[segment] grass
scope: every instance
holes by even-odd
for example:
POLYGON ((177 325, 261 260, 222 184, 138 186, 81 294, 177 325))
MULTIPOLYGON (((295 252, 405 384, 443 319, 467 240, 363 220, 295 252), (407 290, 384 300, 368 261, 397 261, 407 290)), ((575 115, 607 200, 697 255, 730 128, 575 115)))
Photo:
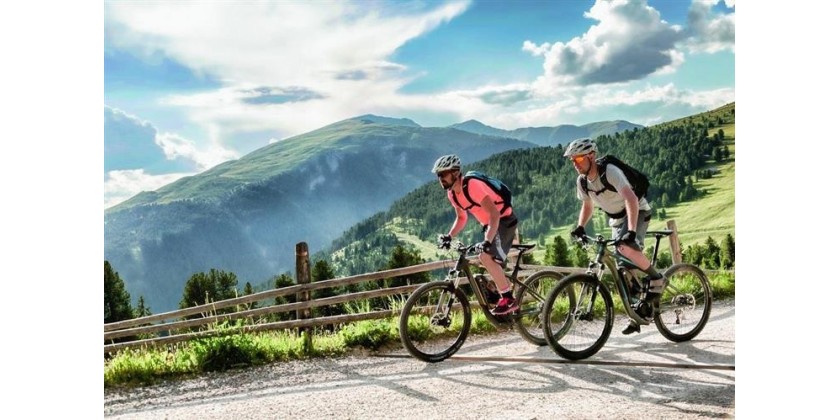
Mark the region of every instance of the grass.
MULTIPOLYGON (((147 385, 169 378, 187 377, 206 372, 221 371, 284 361, 344 355, 356 348, 377 349, 385 345, 400 342, 398 323, 398 317, 360 321, 344 325, 336 332, 317 330, 312 334, 312 349, 307 351, 304 337, 292 331, 250 333, 235 333, 228 335, 200 339, 163 348, 154 347, 122 350, 104 361, 104 384, 106 388, 122 386, 127 387, 147 385)), ((483 334, 495 331, 495 327, 489 322, 481 311, 473 311, 470 334, 483 334)), ((350 313, 362 313, 371 311, 369 302, 364 300, 344 305, 350 313)), ((398 311, 405 301, 398 297, 390 297, 390 307, 398 311)), ((216 325, 215 329, 232 328, 222 325, 216 325)))
POLYGON ((313 350, 308 354, 304 350, 304 339, 291 332, 274 332, 255 334, 237 334, 196 340, 166 348, 150 348, 132 349, 121 351, 105 361, 104 378, 104 387, 146 385, 168 378, 189 376, 204 372, 218 371, 315 356, 327 356, 344 354, 346 347, 341 339, 332 334, 317 335, 313 336, 313 350))
MULTIPOLYGON (((152 384, 162 380, 189 377, 206 372, 234 369, 300 359, 342 356, 356 348, 375 349, 388 345, 400 343, 398 317, 384 319, 359 321, 342 326, 335 332, 316 330, 312 335, 312 348, 307 351, 304 337, 292 331, 249 333, 235 333, 219 337, 204 338, 163 348, 146 348, 122 350, 104 361, 104 387, 132 387, 152 384)), ((714 299, 735 297, 734 273, 722 273, 709 276, 714 299)), ((497 331, 481 310, 473 310, 470 335, 488 334, 497 331)), ((361 313, 371 310, 368 301, 359 301, 347 306, 351 310, 361 313)), ((390 306, 399 311, 404 301, 397 297, 392 297, 390 306)), ((618 295, 612 294, 617 313, 623 310, 618 295)), ((418 330, 425 328, 418 319, 411 325, 418 330)), ((216 328, 232 328, 225 326, 217 326, 216 328)))

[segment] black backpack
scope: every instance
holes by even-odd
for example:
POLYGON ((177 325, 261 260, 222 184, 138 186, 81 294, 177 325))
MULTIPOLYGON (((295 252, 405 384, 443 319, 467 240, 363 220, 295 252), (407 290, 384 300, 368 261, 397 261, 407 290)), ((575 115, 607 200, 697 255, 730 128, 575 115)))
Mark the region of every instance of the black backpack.
POLYGON ((464 174, 462 183, 464 195, 471 204, 468 208, 461 205, 453 193, 453 199, 458 206, 464 210, 467 210, 480 204, 474 201, 470 196, 468 190, 468 181, 471 179, 478 179, 490 186, 493 191, 501 197, 502 201, 495 202, 495 204, 504 204, 502 209, 500 211, 501 214, 508 208, 512 206, 512 197, 511 190, 500 180, 489 176, 479 171, 469 171, 464 174))
MULTIPOLYGON (((606 155, 595 160, 599 176, 605 189, 593 192, 597 195, 608 189, 614 192, 617 192, 616 188, 609 183, 605 174, 607 164, 612 164, 618 167, 624 174, 633 189, 636 196, 640 199, 646 195, 649 187, 649 180, 645 175, 622 161, 616 157, 611 155, 606 155)), ((581 186, 584 192, 588 193, 587 183, 584 176, 579 177, 581 186)))

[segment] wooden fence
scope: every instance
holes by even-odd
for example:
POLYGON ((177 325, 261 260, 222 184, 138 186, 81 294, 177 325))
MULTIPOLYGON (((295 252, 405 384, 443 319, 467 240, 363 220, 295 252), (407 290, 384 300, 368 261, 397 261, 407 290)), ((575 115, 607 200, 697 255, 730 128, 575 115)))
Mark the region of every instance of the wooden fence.
MULTIPOLYGON (((311 291, 350 285, 441 269, 450 269, 455 264, 453 260, 436 261, 412 266, 310 283, 310 263, 307 243, 299 243, 296 247, 296 279, 297 285, 270 290, 184 309, 106 324, 104 326, 104 352, 111 353, 124 349, 166 345, 193 339, 234 333, 297 329, 305 331, 316 326, 343 324, 362 320, 386 318, 399 315, 392 309, 361 313, 311 318, 311 308, 381 297, 408 294, 422 284, 418 284, 370 290, 318 299, 310 299, 311 291), (220 310, 228 308, 249 308, 248 304, 288 295, 296 295, 296 302, 219 314, 220 310), (261 316, 295 311, 297 320, 266 322, 261 316), (250 320, 243 325, 229 328, 211 328, 218 323, 240 319, 250 320), (191 331, 191 327, 210 326, 202 331, 191 331), (132 337, 130 341, 113 341, 124 337, 132 337), (193 319, 185 319, 198 313, 202 317, 193 319), (135 337, 153 335, 153 338, 139 339, 135 337)), ((552 270, 563 274, 585 272, 584 268, 534 265, 522 264, 523 270, 519 273, 522 278, 541 270, 552 270)), ((675 232, 670 238, 671 255, 675 263, 682 262, 674 222, 669 220, 667 227, 675 232)), ((478 258, 474 256, 467 259, 474 265, 478 265, 478 258)))

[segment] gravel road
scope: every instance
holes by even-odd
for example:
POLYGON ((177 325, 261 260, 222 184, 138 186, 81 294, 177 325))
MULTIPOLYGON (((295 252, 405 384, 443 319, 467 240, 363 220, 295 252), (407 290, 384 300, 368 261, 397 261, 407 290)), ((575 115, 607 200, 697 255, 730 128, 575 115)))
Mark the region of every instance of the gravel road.
POLYGON ((620 334, 626 320, 617 316, 612 336, 598 354, 582 362, 568 362, 555 355, 549 347, 536 347, 525 342, 512 330, 481 336, 471 335, 454 359, 430 365, 413 359, 399 346, 373 353, 363 352, 340 358, 288 362, 221 373, 214 373, 187 380, 168 382, 142 388, 105 390, 104 418, 127 419, 337 418, 342 419, 416 418, 433 419, 465 418, 470 419, 519 418, 536 419, 577 418, 730 418, 735 416, 735 304, 730 302, 715 302, 709 323, 699 336, 687 343, 672 343, 660 335, 654 325, 643 327, 642 332, 628 337, 620 334), (497 356, 506 360, 486 360, 491 356, 497 356))

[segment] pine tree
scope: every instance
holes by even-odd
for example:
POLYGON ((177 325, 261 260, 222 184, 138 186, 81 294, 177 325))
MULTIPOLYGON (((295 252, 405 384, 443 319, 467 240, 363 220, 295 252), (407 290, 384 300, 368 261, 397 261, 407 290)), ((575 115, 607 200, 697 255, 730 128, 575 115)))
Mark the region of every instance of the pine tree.
POLYGON ((572 265, 568 250, 567 244, 561 235, 556 235, 551 245, 547 248, 545 258, 545 264, 553 266, 568 267, 572 265))
POLYGON ((572 257, 571 259, 575 267, 588 267, 589 261, 589 257, 585 250, 582 246, 575 245, 571 248, 572 250, 572 257))
POLYGON ((735 264, 735 243, 734 239, 731 234, 727 234, 721 244, 720 255, 720 267, 724 269, 732 269, 735 264))
MULTIPOLYGON (((318 259, 311 270, 312 282, 316 282, 335 278, 334 271, 327 261, 318 259)), ((313 308, 311 316, 316 317, 338 315, 344 313, 343 307, 339 305, 330 305, 313 308)), ((326 288, 322 289, 312 290, 311 299, 320 299, 334 296, 341 294, 342 290, 335 288, 326 288)))
MULTIPOLYGON (((254 290, 250 282, 246 282, 243 291, 243 295, 245 296, 254 294, 254 290)), ((246 310, 251 309, 258 307, 258 302, 250 302, 243 305, 246 310)))
POLYGON ((104 323, 111 323, 134 318, 134 312, 131 303, 130 295, 126 289, 124 284, 118 273, 113 270, 107 259, 104 263, 104 323))
POLYGON ((215 286, 216 294, 213 299, 217 301, 231 299, 237 297, 237 287, 238 281, 237 277, 234 273, 221 270, 211 269, 208 275, 215 286))
POLYGON ((202 272, 198 272, 193 274, 187 281, 184 288, 181 301, 179 303, 179 308, 182 309, 202 305, 209 302, 215 294, 215 285, 211 282, 206 274, 202 272))
MULTIPOLYGON (((393 269, 407 267, 424 263, 425 262, 420 255, 419 250, 413 249, 407 249, 400 244, 393 248, 390 259, 385 269, 393 269)), ((394 287, 413 284, 427 283, 430 278, 428 271, 391 278, 384 279, 384 287, 394 287)))
MULTIPOLYGON (((285 273, 281 275, 275 276, 273 280, 274 288, 278 289, 295 285, 295 281, 289 273, 285 273)), ((274 297, 275 304, 278 305, 297 302, 295 293, 290 295, 274 297)), ((295 319, 296 315, 295 311, 289 311, 291 312, 275 313, 271 315, 278 320, 290 320, 295 319)))
MULTIPOLYGON (((212 269, 207 273, 201 272, 195 273, 188 279, 185 285, 181 300, 179 303, 179 308, 183 309, 208 303, 220 301, 236 297, 237 293, 236 287, 238 280, 234 273, 221 270, 212 269)), ((231 313, 235 308, 219 308, 216 312, 223 313, 231 313)), ((192 318, 202 316, 199 314, 187 317, 192 318)))
POLYGON ((708 268, 712 269, 716 269, 720 267, 720 248, 710 235, 705 242, 705 250, 703 260, 703 265, 708 268))
POLYGON ((152 311, 146 304, 143 296, 141 295, 138 299, 137 305, 134 311, 135 316, 133 317, 138 318, 152 315, 152 311))

